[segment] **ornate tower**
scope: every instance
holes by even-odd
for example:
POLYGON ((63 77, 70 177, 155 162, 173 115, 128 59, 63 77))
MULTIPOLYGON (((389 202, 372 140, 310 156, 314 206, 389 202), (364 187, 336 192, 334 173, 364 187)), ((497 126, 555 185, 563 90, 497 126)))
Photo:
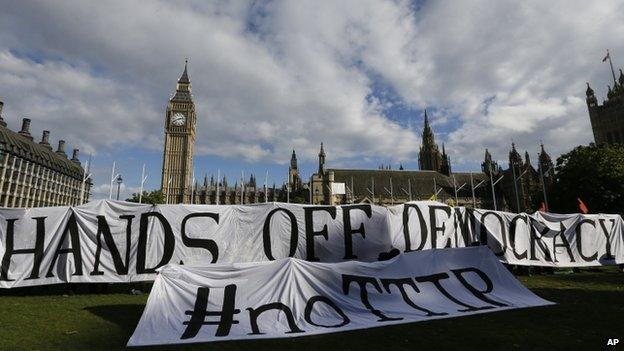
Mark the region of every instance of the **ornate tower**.
POLYGON ((293 191, 298 191, 300 188, 301 184, 301 180, 298 171, 297 158, 294 148, 293 150, 290 163, 289 172, 289 184, 291 184, 292 190, 293 191))
POLYGON ((442 164, 442 156, 439 151, 437 144, 435 143, 434 136, 433 132, 429 125, 427 113, 425 109, 424 122, 424 126, 422 136, 422 146, 420 147, 419 158, 419 168, 422 170, 429 170, 440 171, 442 164))
POLYGON ((548 184, 552 182, 554 178, 554 165, 551 158, 547 152, 545 151, 543 143, 541 143, 541 151, 538 156, 538 169, 541 169, 544 179, 544 183, 548 184))
POLYGON ((452 172, 451 167, 450 158, 446 153, 444 143, 442 146, 442 162, 440 168, 440 173, 442 173, 448 176, 450 176, 451 172, 452 172))
POLYGON ((190 189, 191 189, 196 120, 195 106, 192 99, 191 86, 187 70, 187 62, 185 62, 184 70, 178 81, 175 94, 170 100, 167 106, 164 128, 165 134, 161 188, 166 202, 170 204, 190 202, 190 189))
POLYGON ((318 157, 319 155, 319 168, 318 173, 322 175, 325 173, 325 161, 326 155, 323 147, 323 143, 321 143, 320 151, 318 157))

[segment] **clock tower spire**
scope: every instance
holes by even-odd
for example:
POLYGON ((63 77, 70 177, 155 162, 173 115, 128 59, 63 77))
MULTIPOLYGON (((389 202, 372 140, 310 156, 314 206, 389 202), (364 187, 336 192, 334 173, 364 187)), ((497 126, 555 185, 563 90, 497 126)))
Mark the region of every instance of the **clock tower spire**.
POLYGON ((195 105, 192 98, 190 81, 188 73, 188 61, 185 61, 184 70, 177 83, 175 92, 167 105, 164 128, 165 136, 161 185, 161 189, 166 203, 172 204, 179 203, 189 203, 193 168, 193 157, 196 123, 195 105))

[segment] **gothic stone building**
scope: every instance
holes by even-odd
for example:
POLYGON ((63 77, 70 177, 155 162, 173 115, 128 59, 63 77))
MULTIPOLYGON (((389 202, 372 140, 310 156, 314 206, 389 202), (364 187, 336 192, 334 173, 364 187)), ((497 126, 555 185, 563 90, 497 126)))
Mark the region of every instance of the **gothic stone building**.
POLYGON ((586 98, 594 139, 596 144, 607 143, 624 143, 624 75, 620 69, 619 79, 616 80, 614 75, 613 89, 608 85, 607 99, 603 101, 602 105, 599 105, 594 91, 587 82, 586 98))
POLYGON ((3 102, 0 102, 0 207, 22 207, 73 206, 88 202, 90 194, 91 180, 86 178, 85 172, 78 158, 78 149, 74 149, 70 160, 64 150, 65 140, 59 140, 57 151, 52 150, 49 141, 49 131, 44 131, 40 143, 35 142, 30 132, 30 119, 24 118, 20 132, 11 131, 2 117, 3 102))
POLYGON ((492 157, 487 148, 481 172, 452 172, 450 158, 443 147, 440 153, 425 111, 422 145, 419 154, 419 170, 405 170, 402 165, 398 170, 393 170, 388 167, 376 169, 344 169, 326 168, 326 154, 322 143, 319 155, 319 169, 311 178, 312 203, 333 205, 365 202, 383 205, 390 205, 415 200, 426 200, 435 198, 440 202, 470 207, 493 209, 495 197, 497 210, 510 210, 516 212, 531 212, 536 210, 543 199, 540 182, 544 181, 547 188, 554 178, 554 168, 550 157, 545 151, 542 144, 538 158, 538 169, 533 168, 527 151, 523 161, 513 144, 509 156, 509 168, 504 170, 492 157), (334 192, 335 184, 345 184, 345 194, 334 192), (499 178, 501 181, 492 186, 499 178), (543 177, 539 176, 542 169, 543 177), (494 187, 494 197, 491 191, 494 187), (475 186, 473 199, 472 192, 475 186))
MULTIPOLYGON (((485 172, 451 172, 450 158, 443 147, 441 153, 435 141, 434 134, 429 124, 428 117, 426 111, 422 137, 422 144, 419 154, 419 170, 405 170, 402 165, 398 170, 381 167, 377 169, 344 169, 326 168, 326 155, 322 143, 319 155, 319 169, 312 177, 312 204, 338 204, 366 202, 383 205, 392 205, 414 200, 426 200, 434 198, 441 202, 460 205, 469 207, 488 208, 493 207, 491 188, 487 182, 489 178, 485 172), (344 184, 345 190, 344 195, 333 192, 335 184, 344 184), (482 184, 475 188, 474 204, 472 193, 472 185, 482 184)), ((501 197, 497 202, 503 202, 501 197)))

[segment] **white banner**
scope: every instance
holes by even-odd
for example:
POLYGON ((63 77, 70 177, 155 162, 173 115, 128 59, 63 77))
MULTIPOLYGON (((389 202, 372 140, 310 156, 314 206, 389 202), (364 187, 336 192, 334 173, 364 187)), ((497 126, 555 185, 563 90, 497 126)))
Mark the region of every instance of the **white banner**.
POLYGON ((389 261, 369 263, 360 262, 318 263, 289 258, 270 262, 226 265, 194 266, 167 265, 161 269, 150 294, 146 307, 128 346, 172 344, 244 339, 294 337, 453 317, 511 309, 553 304, 538 297, 518 282, 486 247, 474 247, 459 249, 431 250, 397 256, 389 261))
POLYGON ((154 280, 155 269, 169 263, 235 263, 268 261, 288 257, 325 262, 352 260, 374 261, 389 256, 388 252, 406 252, 437 248, 487 245, 504 263, 561 267, 590 266, 624 263, 624 223, 619 215, 583 215, 519 214, 452 207, 436 202, 416 202, 388 207, 364 204, 337 206, 321 206, 275 203, 248 205, 144 205, 128 202, 102 200, 75 207, 55 207, 24 209, 0 209, 0 288, 74 282, 125 282, 154 280))
POLYGON ((332 183, 331 192, 332 194, 339 195, 345 195, 346 193, 345 187, 345 183, 332 183))

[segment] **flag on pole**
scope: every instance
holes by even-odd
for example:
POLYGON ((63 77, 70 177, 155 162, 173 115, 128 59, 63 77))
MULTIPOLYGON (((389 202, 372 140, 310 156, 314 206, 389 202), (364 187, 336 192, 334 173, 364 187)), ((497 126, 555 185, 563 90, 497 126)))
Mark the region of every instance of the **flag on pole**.
POLYGON ((590 211, 588 209, 587 207, 583 201, 579 198, 577 198, 578 205, 581 212, 581 213, 586 214, 590 211))
POLYGON ((607 52, 606 56, 602 59, 602 62, 604 62, 611 57, 610 56, 608 49, 607 51, 607 52))
POLYGON ((544 202, 541 202, 540 207, 538 209, 539 212, 547 212, 546 206, 544 202))

